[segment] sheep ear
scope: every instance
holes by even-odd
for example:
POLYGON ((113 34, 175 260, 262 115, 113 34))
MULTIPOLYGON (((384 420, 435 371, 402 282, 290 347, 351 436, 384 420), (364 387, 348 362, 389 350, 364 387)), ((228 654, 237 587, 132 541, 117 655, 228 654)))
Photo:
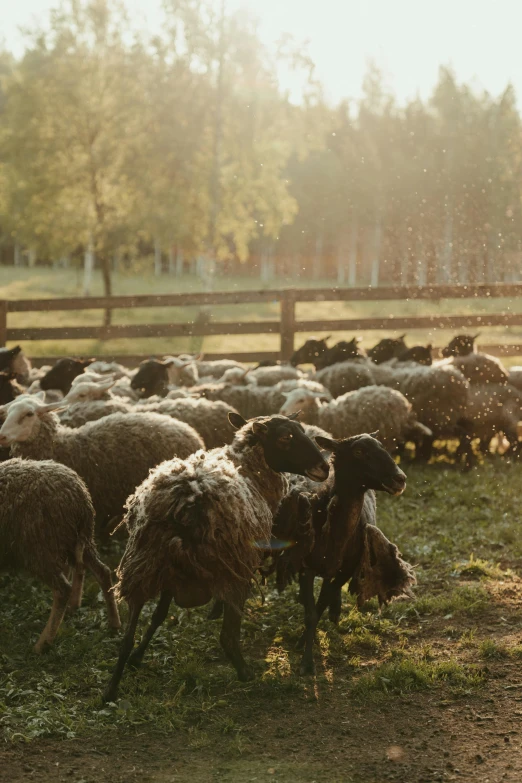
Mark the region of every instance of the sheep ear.
POLYGON ((299 410, 298 411, 294 413, 287 416, 288 419, 293 421, 297 420, 302 412, 303 411, 299 410))
POLYGON ((396 339, 400 340, 404 340, 406 336, 406 333, 405 333, 401 335, 396 339))
POLYGON ((80 360, 83 366, 86 367, 95 362, 96 360, 95 358, 83 359, 83 358, 80 360))
POLYGON ((39 391, 33 395, 35 398, 43 401, 45 400, 45 391, 39 391))
POLYGON ((69 405, 69 401, 64 398, 60 401, 40 406, 34 411, 38 416, 42 416, 46 413, 60 410, 64 409, 69 405))
POLYGON ((472 335, 472 340, 475 341, 481 334, 480 332, 478 333, 473 336, 472 335))
POLYGON ((339 443, 335 440, 327 437, 321 436, 316 436, 314 439, 318 446, 323 449, 329 451, 334 451, 339 443))
POLYGON ((229 422, 236 431, 241 428, 247 423, 245 419, 238 413, 230 411, 228 414, 228 418, 229 422))
POLYGON ((329 336, 324 337, 322 341, 326 343, 330 338, 331 340, 331 335, 327 335, 329 336))
POLYGON ((264 423, 254 420, 253 424, 252 425, 252 430, 254 434, 259 436, 264 435, 268 432, 268 427, 264 423))
POLYGON ((368 433, 370 436, 371 437, 378 440, 379 430, 376 431, 372 432, 373 433, 368 433))

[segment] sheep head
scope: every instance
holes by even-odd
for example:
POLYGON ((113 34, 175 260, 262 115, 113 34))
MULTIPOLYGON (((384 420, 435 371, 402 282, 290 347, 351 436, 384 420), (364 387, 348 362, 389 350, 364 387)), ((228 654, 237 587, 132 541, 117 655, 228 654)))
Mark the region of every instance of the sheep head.
POLYGON ((303 427, 296 419, 297 413, 289 417, 278 415, 257 418, 247 421, 236 412, 229 412, 229 420, 232 426, 241 432, 241 437, 245 438, 247 443, 252 446, 259 444, 263 450, 265 460, 269 468, 279 473, 286 472, 307 476, 314 481, 323 481, 328 477, 329 467, 316 444, 306 434, 303 427))
POLYGON ((65 401, 70 404, 106 399, 109 391, 114 385, 116 381, 113 377, 105 377, 105 379, 97 381, 88 380, 75 383, 65 398, 65 401))
POLYGON ((4 420, 0 432, 0 446, 5 447, 17 442, 23 442, 31 440, 36 437, 39 429, 39 421, 45 414, 65 408, 68 403, 64 400, 48 404, 44 403, 45 391, 32 395, 24 394, 7 404, 0 407, 0 415, 4 420))

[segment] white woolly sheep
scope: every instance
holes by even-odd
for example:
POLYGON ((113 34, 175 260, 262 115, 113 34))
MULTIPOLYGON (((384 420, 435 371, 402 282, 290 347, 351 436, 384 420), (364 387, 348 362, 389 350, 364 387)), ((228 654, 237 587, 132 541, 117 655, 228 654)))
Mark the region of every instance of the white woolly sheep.
POLYGON ((38 396, 23 395, 0 409, 6 416, 0 431, 0 446, 11 446, 11 455, 38 460, 53 459, 74 469, 85 482, 92 496, 98 528, 104 525, 110 520, 120 516, 126 499, 147 475, 150 469, 174 455, 186 457, 204 446, 201 437, 185 423, 155 413, 127 414, 115 413, 98 421, 90 422, 77 429, 70 429, 61 425, 54 411, 65 403, 45 404, 38 396))
POLYGON ((160 595, 160 600, 141 643, 131 656, 132 665, 139 664, 154 632, 165 619, 172 599, 181 607, 202 606, 214 598, 225 602, 221 643, 241 680, 250 680, 254 674, 242 657, 239 643, 242 608, 261 558, 264 544, 269 541, 273 516, 287 489, 288 482, 283 473, 290 472, 305 474, 319 482, 328 477, 328 467, 317 447, 304 433, 301 424, 281 416, 258 419, 248 423, 236 413, 230 415, 230 422, 239 430, 231 445, 205 453, 198 453, 186 460, 175 459, 164 463, 151 473, 128 502, 125 520, 129 529, 129 541, 118 570, 117 594, 129 604, 129 621, 113 676, 104 696, 104 701, 113 701, 126 663, 131 653, 140 612, 145 602, 160 595))
POLYGON ((83 583, 86 568, 91 571, 101 587, 107 607, 109 625, 114 628, 120 628, 119 615, 112 590, 110 570, 100 559, 93 540, 94 522, 94 509, 87 487, 77 474, 69 468, 50 460, 39 461, 11 459, 0 464, 0 568, 24 569, 50 587, 53 592, 53 604, 49 619, 35 646, 35 651, 39 653, 54 641, 68 604, 73 611, 81 605, 83 583), (72 568, 72 585, 67 575, 72 568))
POLYGON ((355 391, 347 393, 330 402, 325 402, 321 396, 306 389, 297 389, 286 394, 286 400, 280 411, 285 416, 301 410, 303 420, 311 424, 317 424, 337 438, 343 438, 378 429, 380 438, 387 449, 393 449, 409 440, 419 442, 422 438, 431 436, 431 430, 418 422, 409 401, 398 391, 382 386, 367 386, 355 391))
POLYGON ((105 382, 91 383, 80 383, 73 385, 65 400, 72 404, 59 414, 61 422, 68 427, 80 427, 88 421, 94 421, 114 413, 158 413, 186 423, 202 436, 205 446, 209 449, 230 443, 233 437, 233 431, 229 423, 228 414, 235 411, 232 407, 221 401, 210 401, 203 398, 183 397, 178 399, 166 398, 149 398, 143 402, 135 404, 124 402, 122 398, 112 398, 111 393, 111 386, 114 382, 109 379, 105 382))
POLYGON ((245 418, 253 418, 257 416, 270 415, 278 412, 285 400, 285 393, 295 388, 305 388, 319 392, 324 395, 325 399, 330 399, 331 395, 328 390, 316 382, 304 379, 282 381, 271 387, 261 387, 256 385, 240 386, 220 383, 198 386, 193 388, 194 393, 211 400, 222 400, 230 405, 245 418))
POLYGON ((510 368, 508 378, 508 383, 512 386, 516 388, 520 391, 522 391, 522 366, 514 366, 510 368))

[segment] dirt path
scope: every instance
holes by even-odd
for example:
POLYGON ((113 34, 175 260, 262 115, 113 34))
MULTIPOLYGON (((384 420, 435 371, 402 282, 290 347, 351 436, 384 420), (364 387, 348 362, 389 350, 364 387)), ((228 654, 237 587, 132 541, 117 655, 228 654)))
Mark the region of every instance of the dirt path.
POLYGON ((238 708, 243 729, 232 743, 226 732, 212 739, 203 733, 175 732, 163 739, 154 735, 154 726, 141 727, 135 735, 118 733, 83 741, 39 741, 0 751, 0 780, 12 783, 31 780, 82 783, 109 781, 116 783, 171 783, 189 780, 203 783, 275 780, 284 781, 378 783, 385 781, 420 783, 431 781, 473 781, 477 783, 521 782, 522 778, 522 680, 517 663, 501 663, 490 667, 488 685, 473 697, 455 700, 440 690, 392 700, 380 705, 355 706, 347 697, 342 684, 324 692, 317 686, 313 697, 307 699, 289 694, 278 702, 256 703, 254 713, 246 703, 238 708))

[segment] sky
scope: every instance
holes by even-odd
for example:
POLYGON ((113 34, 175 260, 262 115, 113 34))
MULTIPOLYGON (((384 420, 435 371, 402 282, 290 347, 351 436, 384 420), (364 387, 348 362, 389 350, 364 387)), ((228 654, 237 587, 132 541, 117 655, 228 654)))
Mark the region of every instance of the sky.
MULTIPOLYGON (((316 74, 325 86, 327 96, 333 101, 360 95, 362 80, 369 60, 375 61, 385 75, 386 83, 402 103, 419 94, 426 99, 435 84, 440 64, 453 66, 459 80, 473 83, 478 91, 485 89, 494 95, 500 94, 508 82, 514 83, 520 106, 522 99, 522 0, 226 0, 229 8, 246 7, 259 17, 261 38, 271 46, 284 33, 290 33, 299 41, 309 41, 309 51, 316 64, 316 74)), ((23 49, 23 38, 17 29, 35 18, 44 19, 48 10, 56 4, 54 0, 0 0, 0 34, 8 48, 19 55, 23 49)), ((150 29, 157 30, 161 22, 161 0, 126 0, 134 16, 150 29)), ((284 87, 291 91, 296 87, 290 74, 284 74, 284 87)))

